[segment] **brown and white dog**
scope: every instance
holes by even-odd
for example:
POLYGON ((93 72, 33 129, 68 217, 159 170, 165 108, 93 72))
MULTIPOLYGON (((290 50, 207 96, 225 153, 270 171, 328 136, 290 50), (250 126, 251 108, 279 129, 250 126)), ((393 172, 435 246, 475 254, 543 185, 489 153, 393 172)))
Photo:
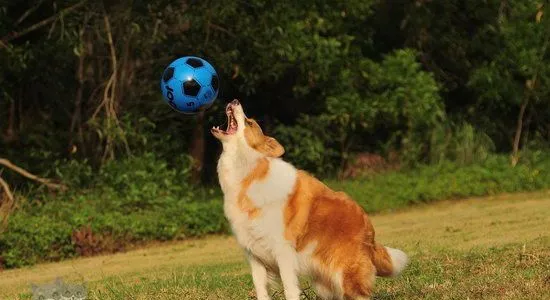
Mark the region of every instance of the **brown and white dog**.
POLYGON ((306 172, 299 170, 281 159, 285 149, 274 138, 266 136, 256 121, 246 117, 239 101, 235 100, 227 106, 228 127, 225 131, 217 127, 212 128, 213 135, 223 143, 223 151, 218 162, 219 181, 224 194, 224 210, 238 242, 244 249, 250 264, 253 281, 258 300, 270 299, 268 292, 268 281, 279 277, 282 282, 286 300, 298 300, 301 294, 298 275, 310 275, 313 280, 317 294, 324 299, 369 299, 372 294, 375 276, 393 276, 399 274, 408 263, 407 255, 400 250, 385 247, 375 241, 375 234, 372 224, 363 209, 344 193, 334 191, 306 172))

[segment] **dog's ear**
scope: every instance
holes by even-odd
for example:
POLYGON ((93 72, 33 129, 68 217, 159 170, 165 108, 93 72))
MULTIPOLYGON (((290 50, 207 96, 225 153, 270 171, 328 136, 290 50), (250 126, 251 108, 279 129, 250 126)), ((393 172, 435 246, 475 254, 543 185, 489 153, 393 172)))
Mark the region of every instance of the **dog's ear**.
POLYGON ((260 145, 258 150, 259 150, 268 156, 277 158, 282 156, 285 152, 285 150, 283 146, 274 138, 267 136, 265 136, 264 142, 260 145))
POLYGON ((282 156, 285 152, 284 147, 274 138, 264 135, 262 130, 258 123, 253 119, 246 118, 245 137, 246 140, 251 147, 262 153, 267 156, 277 158, 282 156))

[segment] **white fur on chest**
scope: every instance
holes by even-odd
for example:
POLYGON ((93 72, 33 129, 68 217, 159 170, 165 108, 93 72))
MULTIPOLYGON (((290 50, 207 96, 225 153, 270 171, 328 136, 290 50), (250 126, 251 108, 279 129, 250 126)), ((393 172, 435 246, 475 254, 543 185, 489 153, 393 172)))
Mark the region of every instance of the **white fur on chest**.
MULTIPOLYGON (((220 182, 224 191, 224 207, 226 215, 230 222, 234 233, 240 245, 253 255, 267 264, 274 265, 275 261, 274 257, 277 250, 288 246, 288 242, 284 237, 284 209, 290 195, 293 191, 297 177, 297 170, 291 165, 280 159, 269 158, 269 171, 266 176, 260 180, 253 181, 246 192, 246 194, 255 206, 260 209, 260 215, 250 220, 247 213, 241 211, 237 205, 237 200, 241 187, 240 181, 248 174, 242 174, 243 169, 237 170, 230 167, 224 168, 225 162, 220 159, 220 163, 218 167, 220 182), (227 170, 234 174, 226 174, 227 170)), ((249 173, 255 166, 249 166, 249 173)))
POLYGON ((269 159, 269 167, 268 174, 262 180, 254 181, 247 191, 247 194, 256 206, 260 208, 266 205, 277 203, 286 203, 290 194, 293 190, 296 183, 297 175, 297 170, 290 164, 280 159, 269 159))

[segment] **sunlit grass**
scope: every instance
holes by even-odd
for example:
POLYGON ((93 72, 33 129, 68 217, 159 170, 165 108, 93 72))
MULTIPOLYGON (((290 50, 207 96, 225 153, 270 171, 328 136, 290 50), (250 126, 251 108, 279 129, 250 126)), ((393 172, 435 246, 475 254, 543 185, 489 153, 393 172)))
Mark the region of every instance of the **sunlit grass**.
MULTIPOLYGON (((490 198, 471 199, 457 202, 445 202, 417 207, 394 213, 386 213, 372 217, 380 241, 388 245, 404 249, 411 257, 411 263, 401 277, 391 279, 379 278, 376 285, 374 299, 550 299, 550 233, 548 229, 550 222, 550 198, 548 193, 506 195, 490 198)), ((212 237, 207 239, 160 245, 126 253, 35 266, 31 268, 0 272, 0 299, 20 298, 31 299, 27 283, 52 281, 56 276, 63 276, 68 281, 87 282, 92 299, 254 299, 253 285, 248 268, 241 252, 232 237, 212 237)), ((304 299, 316 299, 306 279, 302 284, 305 290, 304 299)), ((273 290, 274 299, 283 299, 279 290, 273 290)))

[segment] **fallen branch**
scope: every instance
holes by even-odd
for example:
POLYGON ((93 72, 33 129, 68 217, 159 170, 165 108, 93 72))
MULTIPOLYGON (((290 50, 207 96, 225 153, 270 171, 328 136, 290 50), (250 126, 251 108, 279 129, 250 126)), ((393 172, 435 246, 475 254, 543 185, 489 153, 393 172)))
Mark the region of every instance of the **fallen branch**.
POLYGON ((22 168, 17 166, 6 159, 0 158, 0 165, 12 170, 27 178, 38 182, 45 185, 49 188, 51 189, 66 190, 67 186, 60 184, 55 183, 48 179, 42 178, 35 175, 29 172, 22 168))

